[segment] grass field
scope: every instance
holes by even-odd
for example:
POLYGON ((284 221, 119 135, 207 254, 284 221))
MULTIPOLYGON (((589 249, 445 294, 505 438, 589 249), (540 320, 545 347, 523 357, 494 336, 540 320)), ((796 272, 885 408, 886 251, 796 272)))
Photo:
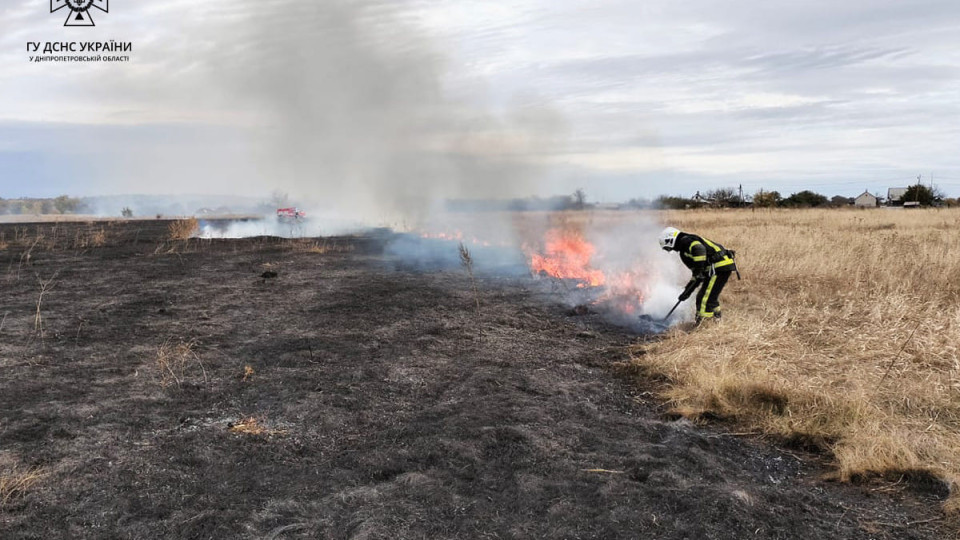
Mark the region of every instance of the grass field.
POLYGON ((895 479, 904 474, 933 475, 952 484, 947 510, 960 511, 960 358, 960 211, 954 210, 877 210, 707 211, 663 212, 661 221, 707 237, 736 250, 744 281, 731 281, 722 297, 725 318, 689 333, 677 328, 664 339, 636 350, 632 364, 641 371, 667 380, 664 394, 676 412, 695 419, 717 416, 746 423, 747 429, 781 437, 796 444, 824 449, 836 457, 838 478, 848 480, 878 475, 895 479))
MULTIPOLYGON (((476 272, 474 280, 457 258, 420 266, 394 253, 393 242, 407 247, 411 236, 382 233, 330 238, 182 239, 194 227, 190 220, 0 226, 0 344, 0 538, 632 538, 737 540, 747 538, 941 539, 953 530, 936 504, 944 493, 876 493, 813 481, 822 466, 758 442, 664 417, 659 402, 614 371, 641 337, 633 330, 608 323, 596 310, 576 311, 560 301, 559 284, 537 277, 476 272)), ((424 241, 458 255, 457 241, 424 241)), ((620 225, 630 214, 595 215, 620 225)), ((471 262, 491 253, 470 245, 471 262)))

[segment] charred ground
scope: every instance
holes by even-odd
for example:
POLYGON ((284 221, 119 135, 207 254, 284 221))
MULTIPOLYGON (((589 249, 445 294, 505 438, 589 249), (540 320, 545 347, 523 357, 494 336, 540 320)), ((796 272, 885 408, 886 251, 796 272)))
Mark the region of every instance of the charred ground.
POLYGON ((12 493, 0 510, 2 538, 262 538, 941 538, 950 533, 936 502, 945 495, 938 489, 918 492, 885 485, 873 489, 820 482, 817 460, 664 417, 648 394, 615 370, 639 336, 557 304, 529 279, 479 277, 480 318, 470 281, 462 270, 413 268, 383 250, 389 234, 319 240, 253 239, 167 242, 167 223, 2 226, 0 294, 0 475, 33 470, 40 479, 28 489, 12 493))

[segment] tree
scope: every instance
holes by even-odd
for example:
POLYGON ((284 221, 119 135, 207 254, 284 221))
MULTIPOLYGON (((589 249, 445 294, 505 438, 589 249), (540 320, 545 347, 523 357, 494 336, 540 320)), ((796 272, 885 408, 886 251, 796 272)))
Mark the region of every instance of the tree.
POLYGON ((43 212, 43 206, 41 201, 37 200, 29 199, 31 200, 23 200, 20 204, 21 211, 18 213, 26 215, 28 214, 39 215, 43 212))
POLYGON ((782 202, 782 198, 778 191, 767 191, 759 190, 753 197, 753 203, 754 207, 776 207, 782 202))
POLYGON ((690 199, 677 196, 659 196, 655 204, 656 207, 664 209, 675 209, 696 208, 703 205, 690 199))
POLYGON ((711 199, 719 206, 737 206, 741 203, 737 188, 726 187, 728 188, 720 188, 706 192, 706 198, 711 199))
POLYGON ((63 214, 74 212, 79 204, 79 200, 75 199, 72 199, 66 195, 62 195, 56 198, 55 198, 53 203, 58 213, 63 214))
POLYGON ((837 195, 830 198, 830 205, 837 207, 847 206, 853 203, 853 200, 850 198, 837 195))
POLYGON ((935 203, 943 201, 943 194, 937 190, 918 183, 908 187, 901 199, 902 202, 918 202, 923 206, 929 206, 935 203))
POLYGON ((571 195, 573 204, 575 209, 579 210, 583 210, 585 206, 586 200, 586 195, 583 189, 579 188, 571 195))
POLYGON ((785 206, 800 207, 815 207, 825 205, 828 201, 827 196, 807 190, 804 190, 793 194, 789 197, 783 200, 782 204, 785 206))
POLYGON ((124 207, 121 212, 122 217, 129 218, 133 216, 133 210, 128 207, 124 207))

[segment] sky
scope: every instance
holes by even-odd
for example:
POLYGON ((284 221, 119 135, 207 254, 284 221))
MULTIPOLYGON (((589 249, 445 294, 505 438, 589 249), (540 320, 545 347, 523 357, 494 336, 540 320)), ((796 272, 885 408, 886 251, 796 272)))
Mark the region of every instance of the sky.
POLYGON ((95 28, 64 28, 61 12, 50 14, 48 0, 5 0, 0 8, 0 197, 133 194, 223 194, 259 197, 277 190, 373 212, 423 205, 440 197, 552 196, 583 188, 589 200, 609 202, 741 185, 747 194, 763 188, 787 194, 804 189, 849 196, 930 180, 948 195, 960 196, 960 3, 955 0, 736 1, 406 0, 301 1, 283 0, 112 0, 109 14, 94 12, 95 28), (33 63, 26 42, 105 41, 133 42, 129 63, 33 63))

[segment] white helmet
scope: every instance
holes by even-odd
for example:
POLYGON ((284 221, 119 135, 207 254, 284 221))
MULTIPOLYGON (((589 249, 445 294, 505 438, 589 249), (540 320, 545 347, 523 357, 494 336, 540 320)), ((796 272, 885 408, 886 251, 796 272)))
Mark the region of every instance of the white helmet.
POLYGON ((659 240, 660 247, 665 250, 670 251, 674 247, 676 239, 680 232, 679 230, 673 227, 667 227, 660 233, 659 240))

